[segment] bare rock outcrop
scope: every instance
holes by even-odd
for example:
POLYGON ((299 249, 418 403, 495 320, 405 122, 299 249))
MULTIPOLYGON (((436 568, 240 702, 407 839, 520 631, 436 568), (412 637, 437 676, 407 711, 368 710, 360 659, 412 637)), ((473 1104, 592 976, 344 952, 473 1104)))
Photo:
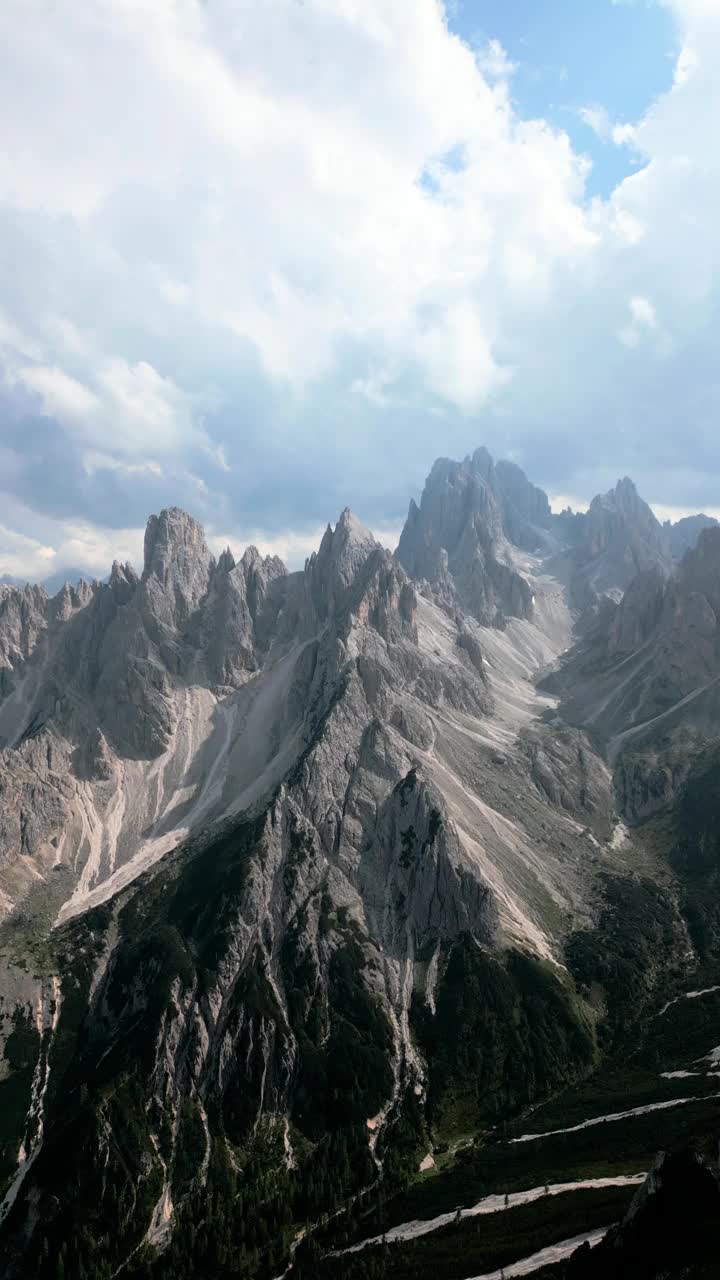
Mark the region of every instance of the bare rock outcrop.
POLYGON ((441 458, 436 462, 428 477, 419 506, 412 500, 397 551, 399 561, 414 580, 427 580, 440 601, 450 608, 458 606, 484 624, 502 626, 507 616, 532 617, 532 591, 527 582, 513 566, 503 524, 502 497, 498 489, 493 461, 486 449, 480 449, 460 463, 441 458))

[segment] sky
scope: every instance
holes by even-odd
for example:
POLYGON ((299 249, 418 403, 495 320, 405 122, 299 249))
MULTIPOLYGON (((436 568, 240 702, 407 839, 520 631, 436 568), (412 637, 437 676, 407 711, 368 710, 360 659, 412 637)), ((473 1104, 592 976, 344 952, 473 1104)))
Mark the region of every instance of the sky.
POLYGON ((308 0, 2 0, 0 15, 0 577, 55 581, 68 569, 102 577, 114 558, 139 561, 146 516, 166 505, 182 505, 205 524, 212 549, 254 543, 298 565, 347 504, 390 545, 436 456, 461 457, 481 444, 519 463, 554 499, 581 506, 627 473, 662 515, 720 509, 720 147, 720 0, 308 0))

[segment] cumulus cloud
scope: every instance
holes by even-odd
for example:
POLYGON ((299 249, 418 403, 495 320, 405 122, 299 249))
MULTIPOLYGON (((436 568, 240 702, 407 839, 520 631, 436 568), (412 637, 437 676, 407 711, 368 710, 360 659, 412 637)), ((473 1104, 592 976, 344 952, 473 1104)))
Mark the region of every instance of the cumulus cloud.
POLYGON ((88 258, 118 251, 131 267, 149 273, 131 319, 158 323, 163 302, 252 345, 266 374, 300 389, 332 370, 341 343, 376 343, 422 376, 429 345, 432 384, 449 400, 479 405, 496 383, 494 360, 482 359, 487 377, 466 358, 457 383, 456 315, 485 284, 490 295, 508 246, 542 256, 546 267, 592 241, 574 202, 582 187, 582 167, 561 136, 536 123, 531 129, 513 117, 505 81, 512 69, 496 40, 476 54, 449 33, 438 0, 375 0, 338 7, 323 0, 260 6, 222 0, 203 6, 192 0, 160 0, 151 7, 110 0, 90 6, 71 0, 55 6, 11 0, 0 18, 5 56, 6 119, 12 117, 0 190, 10 208, 73 218, 83 226, 88 258), (450 150, 466 153, 462 167, 442 166, 450 150), (536 217, 529 211, 528 196, 541 183, 536 217), (435 308, 429 344, 423 311, 435 308), (433 168, 434 190, 421 183, 422 174, 433 168))
POLYGON ((658 321, 655 307, 649 299, 641 295, 636 295, 630 298, 628 306, 629 316, 629 322, 620 330, 618 335, 621 341, 628 347, 635 347, 646 337, 658 330, 658 321))
POLYGON ((39 365, 21 368, 14 374, 10 375, 12 381, 16 381, 39 396, 46 413, 69 422, 83 422, 99 412, 100 402, 97 396, 86 386, 59 368, 39 365))
POLYGON ((23 389, 38 400, 42 413, 57 420, 67 434, 81 444, 95 445, 107 449, 109 458, 113 453, 140 456, 144 454, 163 455, 177 450, 194 437, 210 449, 204 433, 195 426, 188 398, 170 378, 164 378, 145 360, 132 364, 120 356, 101 360, 96 368, 87 371, 94 385, 89 386, 61 368, 40 364, 14 366, 9 362, 5 369, 5 381, 10 387, 23 389))
POLYGON ((436 453, 459 453, 482 441, 518 460, 550 487, 586 493, 630 469, 657 500, 672 502, 679 453, 692 448, 695 465, 684 470, 682 502, 708 501, 720 387, 713 359, 718 304, 720 169, 710 123, 720 108, 716 68, 720 50, 720 13, 714 0, 666 0, 676 16, 680 54, 669 90, 636 122, 613 125, 600 106, 588 107, 585 122, 610 141, 632 145, 642 166, 604 201, 585 198, 588 165, 563 132, 519 116, 512 95, 513 68, 497 40, 475 50, 451 33, 441 0, 281 0, 259 6, 246 0, 96 0, 6 0, 0 9, 0 246, 14 273, 0 282, 0 427, 16 494, 40 517, 136 528, 159 503, 183 502, 215 528, 248 529, 269 547, 281 536, 298 547, 349 501, 376 524, 396 524, 436 453))
POLYGON ((104 578, 115 558, 142 566, 143 529, 101 527, 82 520, 59 521, 39 514, 18 501, 11 495, 0 491, 0 501, 4 515, 0 528, 0 582, 7 579, 39 581, 59 580, 64 570, 84 573, 87 578, 104 578))
POLYGON ((607 111, 602 105, 593 105, 580 108, 580 116, 583 121, 602 141, 606 141, 613 137, 613 126, 607 111))

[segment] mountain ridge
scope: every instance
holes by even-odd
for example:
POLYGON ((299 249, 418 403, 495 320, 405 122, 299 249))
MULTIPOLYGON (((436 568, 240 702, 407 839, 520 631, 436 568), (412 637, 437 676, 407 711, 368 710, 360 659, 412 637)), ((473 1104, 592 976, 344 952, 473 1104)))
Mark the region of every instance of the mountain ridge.
MULTIPOLYGON (((536 1104, 596 1068, 612 1035, 623 985, 595 972, 596 956, 616 946, 605 903, 620 883, 646 903, 649 955, 662 936, 669 966, 680 966, 688 935, 681 908, 638 871, 653 859, 622 825, 622 766, 568 697, 585 698, 584 654, 595 671, 598 645, 640 650, 683 592, 695 601, 713 555, 715 530, 673 571, 660 526, 626 479, 582 523, 552 514, 545 496, 516 469, 480 450, 462 463, 439 460, 392 556, 346 508, 299 572, 255 550, 211 556, 198 522, 176 507, 148 520, 143 573, 115 563, 107 582, 66 587, 53 598, 37 588, 0 588, 0 994, 0 1032, 19 1101, 2 1151, 6 1230, 17 1269, 45 1267, 30 1205, 42 1202, 54 1249, 77 1273, 157 1275, 179 1267, 193 1216, 210 1213, 210 1187, 252 1208, 241 1170, 257 1181, 262 1213, 279 1224, 274 1236, 252 1244, 254 1227, 222 1225, 202 1246, 216 1270, 240 1255, 248 1277, 287 1261, 293 1226, 352 1203, 385 1178, 391 1187, 438 1138, 536 1104), (65 1198, 68 1228, 54 1214, 65 1127, 84 1150, 65 1198), (82 1227, 94 1184, 103 1191, 82 1227)), ((646 967, 637 977, 637 1017, 654 997, 660 974, 646 967)), ((692 740, 666 805, 688 777, 703 743, 692 740)))

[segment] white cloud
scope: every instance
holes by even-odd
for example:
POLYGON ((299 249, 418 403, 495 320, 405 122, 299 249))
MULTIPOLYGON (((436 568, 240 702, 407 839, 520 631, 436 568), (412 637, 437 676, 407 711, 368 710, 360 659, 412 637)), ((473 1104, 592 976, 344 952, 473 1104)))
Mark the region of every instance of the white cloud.
POLYGON ((56 553, 53 547, 44 545, 36 539, 25 536, 12 529, 0 524, 0 580, 11 577, 22 577, 41 578, 51 572, 56 553))
POLYGON ((614 136, 613 126, 607 111, 604 107, 598 105, 581 107, 579 113, 584 123, 594 132, 601 141, 607 141, 614 136))
MULTIPOLYGON (((700 508, 694 507, 651 503, 652 509, 658 520, 664 522, 668 520, 674 523, 684 518, 700 513, 700 508)), ((702 513, 720 520, 720 507, 707 506, 702 509, 702 513)))
POLYGON ((674 84, 676 88, 680 88, 686 84, 697 69, 699 64, 699 57, 692 45, 688 44, 683 46, 676 63, 674 78, 674 84))
POLYGON ((647 298, 639 294, 630 298, 628 308, 631 317, 630 323, 621 328, 618 334, 621 342, 626 346, 632 348, 638 346, 640 342, 650 334, 658 330, 658 321, 654 304, 647 298))
MULTIPOLYGON (((302 568, 307 558, 319 548, 326 526, 319 525, 305 530, 288 529, 271 536, 267 530, 242 530, 229 533, 216 533, 211 530, 207 533, 207 544, 217 557, 228 545, 237 561, 248 546, 254 545, 263 556, 278 556, 291 571, 302 568)), ((401 525, 390 526, 375 524, 371 531, 379 543, 390 551, 394 551, 399 541, 401 525)))
POLYGON ((84 473, 90 477, 104 471, 113 472, 124 476, 148 474, 158 477, 162 476, 162 469, 158 463, 150 460, 134 462, 121 459, 113 455, 90 450, 83 455, 82 464, 84 473))
POLYGON ((482 46, 476 50, 476 62, 483 75, 491 79, 502 79, 511 77, 517 69, 517 65, 510 60, 500 41, 496 39, 491 39, 482 46))
POLYGON ((99 399, 88 387, 59 368, 38 365, 20 368, 15 375, 15 379, 30 391, 39 395, 44 413, 72 422, 82 423, 98 412, 100 407, 99 399))
POLYGON ((634 321, 640 326, 650 329, 657 329, 657 318, 655 309, 650 300, 642 296, 638 295, 631 298, 629 305, 631 315, 634 321))
POLYGON ((122 434, 113 441, 115 447, 127 452, 139 452, 149 440, 153 451, 162 454, 177 447, 184 437, 193 431, 187 399, 171 379, 162 377, 152 365, 143 360, 132 364, 119 356, 104 362, 98 374, 98 384, 112 413, 113 420, 122 434))
POLYGON ((267 531, 257 530, 242 531, 228 534, 217 534, 209 532, 207 538, 208 546, 218 556, 228 545, 238 561, 246 548, 252 545, 256 547, 263 556, 278 556, 292 570, 302 568, 306 559, 317 550, 324 532, 324 526, 317 526, 306 531, 287 530, 270 537, 267 531))
POLYGON ((550 494, 549 498, 551 509, 555 514, 560 514, 565 510, 569 508, 576 512, 583 512, 587 510, 589 505, 588 501, 575 495, 557 494, 550 494))
MULTIPOLYGON (((120 357, 100 360, 99 366, 89 373, 95 386, 88 386, 59 367, 36 364, 16 367, 10 362, 6 367, 6 379, 11 386, 20 386, 39 399, 43 413, 58 420, 81 443, 98 447, 83 455, 83 467, 88 472, 98 469, 97 459, 104 456, 107 466, 113 467, 112 453, 142 457, 145 453, 160 456, 172 452, 192 438, 209 449, 203 432, 194 426, 189 401, 171 379, 162 377, 146 360, 132 364, 120 357)), ((115 459, 115 469, 152 469, 152 464, 140 461, 134 468, 115 459)), ((219 464, 221 455, 214 449, 219 464)))
POLYGON ((86 521, 64 520, 45 516, 19 502, 11 494, 0 492, 0 502, 5 518, 12 524, 0 524, 0 581, 10 577, 39 582, 66 569, 80 570, 89 578, 106 576, 114 559, 133 562, 137 568, 142 568, 144 530, 139 528, 105 528, 86 521))
MULTIPOLYGON (((542 263, 528 287, 547 296, 554 269, 591 249, 594 237, 577 203, 583 187, 584 162, 573 154, 564 135, 514 117, 505 84, 513 68, 497 40, 475 53, 448 32, 439 0, 350 0, 340 8, 326 0, 280 0, 272 6, 225 0, 204 7, 191 0, 159 0, 151 6, 112 0, 95 5, 69 0, 53 6, 9 0, 0 13, 0 44, 5 50, 0 103, 8 128, 0 137, 5 158, 0 194, 14 208, 81 220, 89 257, 112 271, 117 252, 143 268, 145 293, 130 304, 131 320, 145 328, 159 324, 164 311, 190 308, 195 325, 223 329, 255 346, 267 374, 302 389, 331 372, 341 343, 372 343, 450 402, 478 407, 503 381, 493 349, 506 271, 517 303, 523 286, 516 263, 542 263), (480 341, 477 361, 469 338, 458 351, 458 316, 469 315, 480 341), (433 190, 418 181, 425 171, 434 173, 433 190), (464 155, 461 167, 442 160, 452 153, 464 155), (436 313, 429 327, 423 313, 430 304, 436 313)), ((165 436, 166 418, 156 402, 156 387, 129 391, 128 419, 139 423, 146 390, 154 403, 144 430, 148 441, 165 436)), ((100 328, 129 302, 121 281, 119 295, 109 299, 110 317, 92 317, 100 328)), ((64 320, 80 331, 79 298, 65 297, 64 320)), ((110 389, 121 402, 128 390, 118 373, 110 389)), ((132 361, 136 383, 151 361, 132 361)), ((98 353, 114 365, 122 357, 108 347, 98 353)))
MULTIPOLYGON (((142 570, 144 529, 140 528, 108 528, 90 522, 47 518, 0 490, 0 503, 16 525, 27 529, 40 528, 42 539, 0 523, 0 582, 9 578, 37 581, 54 578, 64 570, 82 571, 89 579, 106 577, 114 560, 130 561, 138 572, 142 570)), ((262 555, 279 556, 291 570, 301 568, 308 557, 318 550, 325 528, 323 524, 304 529, 287 529, 274 534, 262 529, 242 529, 218 533, 210 525, 205 533, 208 546, 217 557, 228 545, 238 561, 248 546, 255 545, 262 555)), ((399 540, 401 526, 376 524, 372 530, 379 543, 393 551, 399 540)), ((108 459, 97 459, 98 467, 107 465, 108 459)))
MULTIPOLYGON (((689 448, 703 477, 712 476, 720 395, 715 353, 720 275, 720 163, 713 130, 720 111, 720 7, 716 0, 670 0, 681 50, 673 83, 639 121, 616 123, 591 103, 585 121, 610 142, 631 146, 642 166, 605 200, 585 198, 588 164, 561 130, 519 117, 512 93, 512 68, 497 41, 475 51, 449 32, 440 0, 277 0, 259 5, 248 0, 55 0, 4 0, 0 10, 0 249, 15 269, 0 286, 0 372, 11 394, 55 417, 58 448, 44 451, 77 481, 73 502, 104 487, 117 505, 112 518, 139 524, 138 494, 172 503, 185 491, 219 527, 315 529, 332 475, 337 486, 362 483, 378 510, 405 467, 414 485, 437 453, 461 452, 484 439, 498 451, 537 460, 555 486, 585 492, 588 472, 617 454, 617 469, 651 469, 650 423, 669 472, 689 448)), ((0 430, 15 458, 23 453, 21 409, 14 400, 0 430)), ((44 450, 28 448, 28 479, 14 462, 13 484, 37 485, 44 450)))
POLYGON ((636 130, 634 125, 627 123, 613 125, 611 132, 612 141, 618 146, 629 146, 634 147, 636 144, 636 130))
POLYGON ((602 142, 611 142, 616 146, 636 147, 636 128, 634 124, 626 122, 613 122, 606 108, 601 105, 593 105, 580 108, 579 114, 584 123, 591 129, 602 142))

